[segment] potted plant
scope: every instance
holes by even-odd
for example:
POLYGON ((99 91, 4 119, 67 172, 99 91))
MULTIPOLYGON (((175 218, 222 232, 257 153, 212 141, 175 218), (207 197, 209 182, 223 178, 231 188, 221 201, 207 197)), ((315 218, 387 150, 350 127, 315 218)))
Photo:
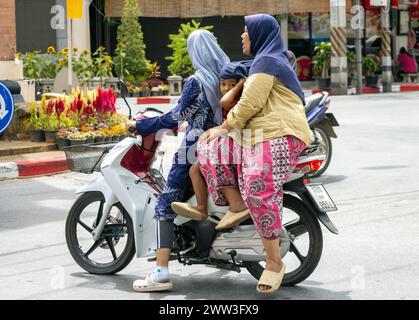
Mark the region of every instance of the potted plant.
POLYGON ((56 135, 59 128, 59 124, 60 124, 57 116, 55 112, 52 114, 47 116, 45 121, 43 130, 44 128, 46 142, 55 143, 56 143, 56 135))
POLYGON ((315 56, 313 58, 314 71, 317 77, 317 81, 320 89, 329 89, 331 81, 330 76, 331 52, 331 42, 321 42, 314 47, 315 56))
POLYGON ((84 133, 86 139, 86 143, 93 143, 95 142, 95 138, 96 136, 94 132, 93 131, 89 131, 84 133))
POLYGON ((89 82, 93 77, 95 74, 94 63, 92 58, 90 54, 87 50, 83 50, 79 56, 74 58, 73 63, 73 69, 76 74, 81 86, 85 88, 88 87, 89 82))
POLYGON ((61 150, 65 147, 70 145, 70 142, 68 138, 71 133, 72 132, 65 128, 62 128, 58 130, 56 134, 56 139, 59 151, 60 150, 61 150))
POLYGON ((70 145, 72 146, 76 145, 80 145, 85 144, 87 139, 86 138, 85 134, 81 132, 77 131, 73 132, 71 132, 68 136, 69 141, 70 139, 70 145))
POLYGON ((101 86, 104 86, 104 78, 111 77, 112 77, 112 71, 113 63, 112 58, 111 56, 107 54, 104 47, 100 46, 93 54, 93 58, 94 64, 96 71, 96 76, 99 77, 101 86))
POLYGON ((169 95, 169 85, 167 84, 163 84, 163 90, 162 95, 167 96, 169 95))
POLYGON ((94 143, 101 143, 105 142, 105 136, 104 132, 97 130, 95 131, 94 132, 95 136, 94 143))
POLYGON ((30 116, 26 121, 25 119, 25 124, 27 128, 30 132, 32 142, 40 142, 45 141, 45 136, 43 128, 46 116, 41 105, 39 109, 34 101, 33 103, 29 104, 29 112, 30 116))
POLYGON ((363 60, 363 70, 365 70, 365 85, 369 87, 377 87, 379 76, 378 76, 381 71, 381 68, 374 56, 366 56, 363 60))
POLYGON ((151 95, 151 91, 149 86, 147 82, 148 81, 143 81, 142 83, 141 81, 140 88, 140 93, 141 97, 149 97, 151 95))
POLYGON ((123 7, 123 13, 121 19, 121 23, 118 27, 117 32, 117 47, 115 51, 115 55, 113 60, 115 64, 115 73, 121 78, 133 82, 140 82, 148 77, 149 62, 146 58, 145 51, 146 47, 143 40, 143 34, 141 26, 139 22, 138 17, 142 15, 138 5, 138 1, 134 0, 124 0, 123 7))
POLYGON ((193 31, 198 30, 206 30, 210 31, 215 27, 211 25, 205 26, 201 26, 200 22, 193 20, 185 24, 181 24, 178 30, 178 33, 169 35, 170 42, 168 48, 172 50, 172 54, 164 59, 171 61, 170 65, 168 67, 168 71, 173 75, 178 75, 186 78, 190 76, 195 72, 188 54, 187 47, 187 40, 189 36, 193 31))
POLYGON ((347 67, 348 81, 348 86, 352 86, 353 79, 354 79, 356 63, 356 55, 354 51, 350 50, 348 50, 347 53, 347 63, 348 69, 347 67))

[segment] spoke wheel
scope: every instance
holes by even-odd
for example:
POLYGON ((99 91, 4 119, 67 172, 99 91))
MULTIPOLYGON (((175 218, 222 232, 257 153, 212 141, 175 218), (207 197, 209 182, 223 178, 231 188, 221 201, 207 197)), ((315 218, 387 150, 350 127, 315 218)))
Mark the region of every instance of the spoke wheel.
POLYGON ((114 205, 111 210, 102 233, 97 241, 94 240, 92 233, 103 214, 103 209, 104 199, 102 194, 98 192, 87 192, 79 197, 70 210, 66 223, 66 241, 70 252, 75 261, 85 270, 91 273, 98 274, 113 274, 120 271, 127 266, 132 259, 135 253, 133 226, 131 218, 119 202, 114 205))
MULTIPOLYGON (((286 266, 286 272, 283 280, 282 285, 287 286, 291 286, 301 282, 311 275, 317 266, 321 256, 323 243, 322 232, 318 220, 311 214, 300 200, 292 196, 284 194, 284 209, 282 223, 287 232, 290 239, 290 247, 287 254, 282 258, 286 266)), ((259 279, 264 269, 265 262, 242 261, 246 268, 256 279, 259 279)))

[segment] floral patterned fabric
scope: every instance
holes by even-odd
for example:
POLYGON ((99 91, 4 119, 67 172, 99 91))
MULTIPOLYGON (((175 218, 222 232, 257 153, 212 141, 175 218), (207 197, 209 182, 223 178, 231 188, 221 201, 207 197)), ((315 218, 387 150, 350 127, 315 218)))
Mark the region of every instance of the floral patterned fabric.
POLYGON ((302 141, 292 136, 286 136, 271 140, 258 143, 250 148, 242 147, 227 135, 213 140, 208 144, 199 142, 198 147, 198 158, 203 176, 207 182, 209 191, 216 205, 228 205, 220 190, 224 187, 239 187, 242 196, 251 213, 252 218, 261 237, 268 239, 277 239, 280 235, 283 206, 283 185, 288 179, 290 174, 297 164, 299 156, 306 146, 302 141))

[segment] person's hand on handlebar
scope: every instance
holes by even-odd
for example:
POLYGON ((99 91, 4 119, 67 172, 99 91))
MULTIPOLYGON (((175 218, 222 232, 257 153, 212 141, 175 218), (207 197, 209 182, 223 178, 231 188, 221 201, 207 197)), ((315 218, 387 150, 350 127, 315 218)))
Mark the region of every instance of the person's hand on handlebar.
POLYGON ((125 127, 127 135, 130 136, 134 135, 138 135, 138 132, 136 128, 136 121, 131 120, 126 123, 126 127, 125 127))

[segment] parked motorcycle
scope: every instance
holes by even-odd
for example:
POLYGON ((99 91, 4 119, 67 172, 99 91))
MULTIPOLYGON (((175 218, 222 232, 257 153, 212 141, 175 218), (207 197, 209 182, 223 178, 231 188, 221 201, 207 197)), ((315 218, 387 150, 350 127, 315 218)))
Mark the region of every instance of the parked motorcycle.
POLYGON ((332 156, 332 143, 331 138, 338 138, 333 128, 340 125, 339 124, 333 114, 334 113, 327 112, 330 105, 330 97, 328 92, 325 91, 315 94, 306 98, 306 104, 305 109, 308 122, 313 133, 313 145, 318 146, 317 150, 311 155, 324 156, 324 161, 320 168, 316 171, 308 174, 307 176, 311 178, 318 177, 325 172, 330 164, 332 156))
MULTIPOLYGON (((91 173, 95 170, 100 170, 102 174, 98 179, 79 189, 76 193, 80 195, 73 205, 67 217, 65 230, 67 246, 76 263, 89 273, 98 274, 114 274, 125 268, 135 255, 139 257, 154 257, 156 245, 154 213, 157 199, 165 184, 165 178, 160 171, 152 167, 160 141, 156 140, 155 133, 146 136, 128 137, 115 145, 90 145, 67 147, 65 151, 70 169, 81 172, 91 173)), ((288 182, 284 186, 284 203, 283 225, 279 250, 287 269, 283 282, 284 285, 294 285, 306 279, 315 269, 320 259, 323 245, 323 237, 319 221, 332 233, 338 234, 338 230, 328 217, 328 212, 338 210, 323 185, 307 183, 306 175, 317 171, 323 164, 322 158, 311 155, 303 155, 300 159, 288 182)), ((216 221, 221 219, 229 207, 217 207, 209 196, 208 208, 210 219, 202 221, 195 221, 179 216, 175 220, 175 238, 173 252, 177 260, 185 265, 200 264, 239 272, 245 268, 258 280, 263 272, 265 257, 262 242, 251 218, 230 230, 215 231, 216 221)), ((146 118, 158 115, 155 111, 147 111, 139 116, 146 118)), ((191 194, 189 202, 196 204, 196 198, 191 194)), ((315 147, 310 147, 308 152, 314 151, 315 147)))

